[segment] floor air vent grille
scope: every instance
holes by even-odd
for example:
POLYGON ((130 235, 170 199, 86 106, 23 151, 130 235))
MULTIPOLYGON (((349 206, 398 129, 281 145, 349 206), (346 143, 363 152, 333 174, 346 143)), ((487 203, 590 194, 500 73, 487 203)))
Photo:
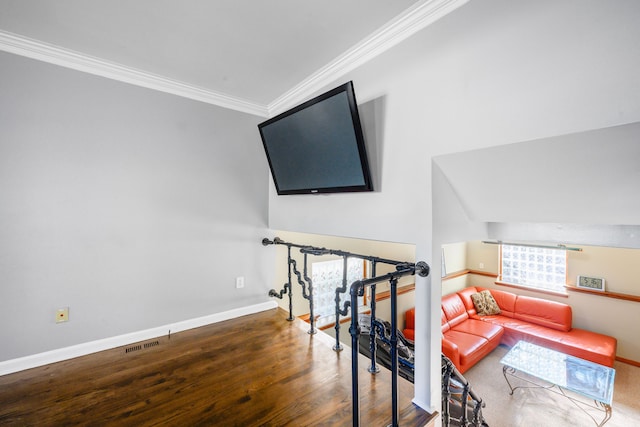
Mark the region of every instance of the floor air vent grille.
POLYGON ((142 346, 140 345, 136 345, 134 346, 128 347, 125 349, 125 353, 129 353, 135 351, 141 350, 142 348, 142 346))
POLYGON ((129 347, 125 348, 125 353, 130 353, 136 351, 142 350, 143 348, 146 349, 157 346, 159 346, 159 341, 153 341, 147 343, 134 345, 129 347))

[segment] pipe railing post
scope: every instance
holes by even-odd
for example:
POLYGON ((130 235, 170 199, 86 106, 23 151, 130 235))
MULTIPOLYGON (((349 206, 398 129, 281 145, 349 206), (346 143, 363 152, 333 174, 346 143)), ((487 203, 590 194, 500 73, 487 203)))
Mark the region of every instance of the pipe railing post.
POLYGON ((304 265, 302 274, 297 268, 297 263, 295 259, 291 259, 291 264, 293 269, 293 273, 296 275, 298 283, 302 290, 302 294, 303 298, 309 301, 310 313, 310 330, 307 332, 310 334, 314 334, 317 332, 314 327, 314 315, 313 292, 311 280, 307 275, 307 254, 305 251, 304 255, 303 260, 304 265), (307 284, 308 286, 308 293, 307 290, 307 284))
POLYGON ((308 332, 310 334, 316 334, 317 330, 315 327, 314 299, 313 290, 313 285, 312 278, 309 277, 308 274, 307 253, 304 253, 304 271, 303 269, 304 280, 307 282, 309 291, 308 295, 310 314, 309 323, 310 321, 310 328, 308 332))
MULTIPOLYGON (((334 326, 335 332, 335 344, 333 348, 334 351, 338 352, 343 350, 343 347, 340 341, 340 316, 341 312, 340 307, 340 294, 346 292, 347 288, 348 260, 348 256, 343 255, 343 270, 342 287, 336 288, 335 295, 335 322, 334 326)), ((355 305, 351 304, 351 316, 352 318, 357 315, 357 300, 355 305)), ((347 315, 346 311, 344 314, 347 315)))
POLYGON ((468 405, 469 393, 469 385, 468 383, 464 385, 461 400, 462 398, 461 405, 462 412, 461 416, 460 423, 463 427, 468 425, 468 409, 469 403, 468 405))
POLYGON ((390 285, 391 309, 391 334, 390 338, 391 344, 391 370, 392 392, 392 427, 398 427, 398 404, 397 400, 398 392, 398 355, 397 344, 398 340, 397 335, 397 285, 398 279, 394 277, 389 280, 390 285))
POLYGON ((288 280, 287 285, 288 283, 289 313, 289 317, 286 319, 289 321, 294 321, 293 310, 293 300, 292 302, 293 296, 292 289, 291 276, 292 264, 291 251, 291 247, 289 246, 287 247, 288 253, 288 280))
MULTIPOLYGON (((358 324, 357 317, 352 315, 350 326, 352 357, 352 427, 359 427, 360 423, 359 404, 358 370, 359 340, 360 328, 358 324)), ((359 289, 362 285, 362 281, 356 281, 351 285, 350 292, 350 297, 351 305, 357 305, 357 297, 359 289)))
POLYGON ((442 395, 441 399, 442 401, 441 405, 442 413, 442 421, 443 427, 449 427, 450 423, 450 408, 449 399, 451 395, 450 385, 451 377, 452 370, 451 369, 452 364, 450 360, 446 358, 442 354, 442 395))
MULTIPOLYGON (((294 264, 296 262, 291 259, 291 244, 287 244, 287 254, 288 276, 288 281, 284 284, 283 289, 278 292, 275 289, 271 289, 268 294, 269 296, 278 298, 283 299, 284 294, 287 292, 289 300, 288 304, 289 306, 289 315, 287 319, 289 321, 294 321, 293 310, 293 298, 291 278, 292 260, 294 264)), ((286 244, 282 240, 276 237, 273 241, 263 237, 262 244, 266 246, 273 244, 286 244)))
MULTIPOLYGON (((376 338, 375 328, 373 327, 376 316, 376 284, 372 284, 370 288, 370 293, 371 299, 370 304, 371 318, 371 322, 370 326, 369 335, 370 344, 369 349, 371 357, 371 363, 368 369, 368 373, 376 374, 380 372, 380 368, 376 364, 377 351, 376 338)), ((372 269, 371 276, 376 278, 376 266, 377 262, 373 260, 372 265, 372 269)))

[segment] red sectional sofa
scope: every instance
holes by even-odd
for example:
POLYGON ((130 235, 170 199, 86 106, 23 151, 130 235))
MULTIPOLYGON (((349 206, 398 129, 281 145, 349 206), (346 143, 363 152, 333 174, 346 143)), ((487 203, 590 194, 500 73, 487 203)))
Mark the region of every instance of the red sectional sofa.
MULTIPOLYGON (((518 295, 513 293, 494 289, 489 290, 500 309, 500 314, 482 316, 478 316, 471 295, 486 289, 478 287, 470 287, 442 297, 441 312, 442 340, 442 351, 456 366, 463 373, 502 343, 510 347, 521 340, 530 342, 603 365, 612 367, 615 360, 617 340, 612 337, 572 327, 572 311, 569 305, 544 299, 518 295)), ((408 339, 414 339, 415 309, 411 309, 406 314, 406 328, 403 332, 408 339)))

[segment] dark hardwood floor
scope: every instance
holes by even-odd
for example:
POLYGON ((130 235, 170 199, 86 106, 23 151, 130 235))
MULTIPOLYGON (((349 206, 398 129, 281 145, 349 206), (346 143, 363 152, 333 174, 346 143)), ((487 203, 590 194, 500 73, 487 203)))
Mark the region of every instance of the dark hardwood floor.
MULTIPOLYGON (((140 348, 127 346, 0 377, 0 426, 130 425, 135 426, 351 426, 351 355, 349 349, 337 354, 331 348, 333 340, 325 334, 308 335, 308 325, 300 321, 288 322, 284 311, 276 309, 231 320, 140 343, 140 348)), ((391 422, 390 373, 386 370, 375 376, 365 372, 369 361, 363 357, 359 364, 361 426, 385 426, 391 422)), ((400 426, 430 426, 435 417, 411 403, 414 385, 399 377, 399 400, 400 426)))

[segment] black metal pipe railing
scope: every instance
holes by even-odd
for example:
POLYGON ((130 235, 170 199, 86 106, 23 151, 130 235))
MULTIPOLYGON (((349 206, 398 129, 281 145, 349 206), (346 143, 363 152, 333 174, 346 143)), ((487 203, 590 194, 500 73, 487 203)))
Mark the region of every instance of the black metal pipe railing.
POLYGON ((310 319, 310 329, 308 332, 309 334, 313 334, 317 333, 317 329, 315 327, 314 298, 313 300, 313 283, 312 278, 308 276, 308 271, 307 252, 304 255, 304 279, 309 286, 309 290, 308 294, 304 294, 304 286, 302 282, 300 283, 303 287, 303 297, 309 301, 310 319))
MULTIPOLYGON (((341 299, 340 295, 346 292, 348 284, 347 282, 348 268, 348 256, 343 256, 343 269, 342 286, 335 288, 335 321, 334 326, 336 343, 333 347, 334 351, 342 351, 343 348, 339 338, 340 334, 340 316, 348 316, 348 306, 341 310, 340 305, 341 299)), ((357 303, 354 307, 356 311, 352 310, 352 317, 357 316, 357 303)))
MULTIPOLYGON (((341 286, 335 289, 335 344, 332 348, 336 351, 341 351, 343 348, 340 339, 340 316, 346 316, 348 313, 348 307, 340 309, 341 294, 345 294, 348 290, 347 275, 347 258, 355 258, 370 261, 375 272, 376 265, 380 263, 396 266, 396 269, 406 268, 410 268, 416 264, 368 255, 360 254, 339 250, 287 242, 275 236, 274 239, 263 238, 262 243, 264 246, 273 245, 285 245, 288 249, 288 256, 289 274, 288 283, 284 285, 283 289, 279 292, 273 289, 269 291, 269 296, 276 297, 282 299, 284 294, 288 288, 289 306, 289 315, 288 320, 293 320, 291 269, 298 278, 298 283, 303 287, 303 297, 308 300, 310 304, 310 327, 309 333, 316 333, 314 313, 311 310, 313 306, 312 285, 312 280, 305 273, 305 280, 309 285, 310 291, 307 297, 304 292, 305 286, 298 273, 296 273, 296 262, 291 256, 291 248, 298 248, 302 254, 307 255, 307 254, 316 256, 331 255, 342 257, 344 262, 342 284, 341 286)), ((378 372, 375 363, 375 349, 373 349, 371 360, 373 361, 370 369, 372 373, 378 372)), ((307 259, 305 256, 304 261, 304 270, 307 271, 307 259)), ((372 291, 372 301, 375 301, 375 287, 372 291)), ((373 302, 372 319, 374 319, 375 302, 373 302)))
MULTIPOLYGON (((370 357, 371 363, 368 369, 368 373, 376 374, 380 372, 380 368, 376 364, 377 352, 376 337, 376 327, 375 329, 374 324, 376 317, 376 284, 372 284, 370 287, 371 297, 370 305, 371 317, 371 321, 369 333, 369 347, 370 357)), ((372 265, 371 276, 376 278, 376 270, 377 262, 373 260, 372 265)), ((382 334, 383 338, 385 335, 383 332, 382 334)))
POLYGON ((486 405, 483 401, 473 390, 470 384, 459 371, 455 366, 451 360, 442 353, 442 425, 445 427, 450 427, 451 420, 455 420, 459 426, 488 427, 482 415, 482 408, 486 405), (459 417, 456 417, 451 414, 451 403, 456 403, 460 412, 459 417), (451 389, 455 387, 462 389, 460 393, 453 393, 451 389), (470 407, 473 415, 470 420, 468 413, 470 407), (458 394, 460 395, 459 399, 454 396, 458 394))
MULTIPOLYGON (((391 348, 392 416, 391 427, 398 427, 398 377, 397 328, 397 281, 399 277, 417 274, 423 277, 428 276, 430 268, 425 262, 419 262, 413 265, 398 265, 396 271, 383 275, 354 282, 350 288, 350 300, 345 305, 357 306, 357 298, 364 288, 385 281, 389 281, 391 298, 391 332, 390 336, 391 348)), ((357 316, 352 315, 350 328, 352 353, 352 425, 356 427, 360 426, 359 402, 358 369, 359 336, 360 332, 357 316)))
MULTIPOLYGON (((293 298, 291 277, 292 265, 296 261, 291 258, 291 246, 288 246, 287 251, 288 277, 288 281, 284 284, 283 289, 278 292, 274 289, 269 290, 269 296, 278 298, 283 299, 285 292, 288 296, 289 312, 288 321, 294 321, 293 310, 293 298)), ((265 239, 261 242, 265 245, 265 239)))

